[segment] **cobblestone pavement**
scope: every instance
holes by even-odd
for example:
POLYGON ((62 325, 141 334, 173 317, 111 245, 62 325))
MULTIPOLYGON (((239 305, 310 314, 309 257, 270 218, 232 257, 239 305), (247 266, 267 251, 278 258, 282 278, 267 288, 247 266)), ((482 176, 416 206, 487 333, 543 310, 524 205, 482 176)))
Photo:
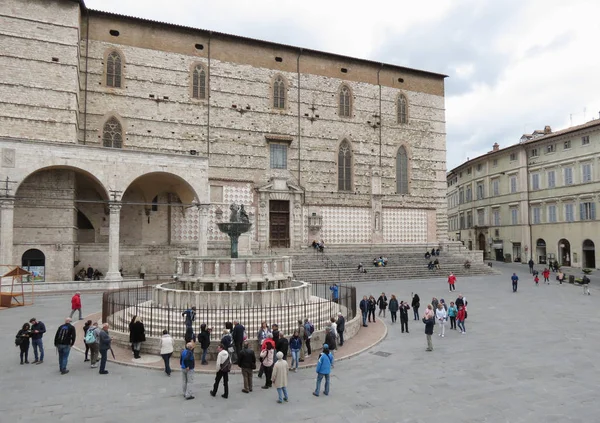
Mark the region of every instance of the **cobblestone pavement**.
MULTIPOLYGON (((276 404, 276 391, 257 389, 249 395, 241 393, 241 375, 233 375, 229 400, 207 395, 214 378, 210 375, 198 374, 195 381, 196 400, 183 401, 178 373, 169 378, 157 371, 109 364, 110 375, 100 375, 86 364, 81 353, 71 352, 68 376, 60 376, 52 340, 57 327, 69 310, 70 295, 37 298, 35 306, 0 311, 0 385, 0 422, 195 422, 199 421, 250 422, 277 420, 319 422, 530 422, 583 422, 598 421, 597 387, 600 374, 598 361, 600 313, 593 301, 600 291, 594 283, 591 296, 583 296, 581 288, 570 285, 534 285, 525 267, 498 265, 503 275, 457 280, 457 290, 469 300, 469 316, 466 322, 467 335, 451 331, 443 338, 434 335, 434 352, 425 352, 424 324, 409 320, 410 334, 401 334, 399 324, 388 323, 388 336, 384 341, 365 353, 338 363, 333 371, 330 396, 312 397, 315 380, 314 369, 305 369, 289 376, 290 404, 276 404), (46 323, 46 362, 39 366, 18 364, 18 348, 14 346, 14 337, 23 322, 34 316, 46 323), (512 293, 510 277, 513 268, 518 269, 521 278, 518 293, 512 293)), ((417 292, 424 303, 433 296, 448 300, 457 296, 448 292, 445 280, 390 281, 358 286, 358 298, 365 294, 395 293, 400 300, 409 300, 411 292, 417 292)), ((100 310, 100 294, 83 296, 85 314, 100 310)), ((262 381, 255 378, 255 388, 262 381)))

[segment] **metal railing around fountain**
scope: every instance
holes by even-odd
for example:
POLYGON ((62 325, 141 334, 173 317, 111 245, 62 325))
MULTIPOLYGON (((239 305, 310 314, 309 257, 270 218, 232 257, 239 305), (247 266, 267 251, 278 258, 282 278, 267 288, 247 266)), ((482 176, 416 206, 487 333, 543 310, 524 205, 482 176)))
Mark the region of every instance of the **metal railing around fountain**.
MULTIPOLYGON (((225 308, 212 307, 208 305, 197 309, 195 322, 193 323, 194 333, 200 333, 200 324, 205 323, 212 329, 211 340, 215 341, 220 340, 224 322, 231 322, 236 318, 243 324, 250 339, 255 338, 262 321, 272 324, 277 323, 287 336, 292 334, 294 329, 298 327, 297 320, 307 318, 314 324, 316 330, 324 330, 329 319, 336 316, 341 310, 347 322, 355 317, 357 312, 356 287, 337 284, 339 298, 334 302, 330 283, 311 283, 311 300, 296 304, 272 306, 241 306, 225 308)), ((152 286, 136 287, 104 292, 102 302, 102 321, 110 324, 112 330, 127 333, 131 318, 135 315, 141 316, 144 323, 146 336, 160 337, 165 328, 174 336, 182 336, 185 327, 183 313, 185 309, 167 306, 159 306, 152 303, 152 286)))

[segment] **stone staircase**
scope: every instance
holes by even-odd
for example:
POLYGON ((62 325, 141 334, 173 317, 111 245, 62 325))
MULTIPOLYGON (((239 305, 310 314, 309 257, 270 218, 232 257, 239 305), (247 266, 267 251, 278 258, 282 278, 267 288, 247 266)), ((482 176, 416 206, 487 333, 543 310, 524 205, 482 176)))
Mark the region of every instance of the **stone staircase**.
POLYGON ((425 248, 413 247, 389 247, 365 248, 355 247, 326 248, 325 253, 319 253, 312 249, 292 253, 292 268, 296 279, 308 282, 345 283, 368 282, 383 280, 423 279, 434 278, 446 278, 451 271, 458 277, 481 276, 500 273, 484 263, 471 260, 471 269, 465 269, 464 264, 468 257, 457 252, 441 252, 439 257, 440 269, 428 270, 427 265, 429 261, 424 258, 425 248), (386 267, 376 267, 372 265, 373 258, 383 256, 389 260, 386 267), (358 263, 362 263, 368 273, 359 273, 357 269, 358 263))

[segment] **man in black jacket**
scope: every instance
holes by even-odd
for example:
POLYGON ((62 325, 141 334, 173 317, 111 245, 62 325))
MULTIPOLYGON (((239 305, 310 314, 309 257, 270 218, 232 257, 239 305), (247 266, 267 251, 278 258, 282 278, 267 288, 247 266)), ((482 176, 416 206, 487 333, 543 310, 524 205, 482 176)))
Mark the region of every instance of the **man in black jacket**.
POLYGON ((334 335, 331 331, 331 330, 330 326, 326 327, 325 344, 329 345, 329 350, 332 351, 336 350, 336 340, 334 335))
POLYGON ((385 293, 382 293, 378 299, 377 302, 378 307, 379 305, 379 312, 378 316, 381 316, 382 312, 385 319, 385 314, 388 303, 387 300, 385 293))
POLYGON ((244 341, 243 347, 238 356, 238 360, 237 364, 241 369, 243 378, 244 386, 241 392, 247 393, 252 392, 253 388, 252 379, 252 373, 255 368, 256 370, 256 357, 254 351, 250 349, 248 341, 244 341))
POLYGON ((235 354, 232 360, 232 364, 236 364, 243 344, 244 340, 245 327, 236 320, 233 321, 234 326, 232 331, 232 335, 234 346, 235 354))
POLYGON ((276 351, 278 352, 282 352, 283 354, 283 360, 286 360, 289 347, 289 343, 288 339, 285 338, 284 334, 280 330, 279 334, 279 338, 276 343, 276 351))
POLYGON ((43 322, 39 321, 35 318, 30 318, 31 330, 31 338, 35 359, 33 363, 38 364, 42 364, 44 359, 43 336, 46 331, 46 328, 43 322), (38 357, 38 347, 39 349, 39 355, 38 357))
POLYGON ((423 317, 423 322, 425 325, 425 332, 427 340, 427 347, 426 351, 433 351, 432 338, 433 331, 434 329, 435 321, 432 315, 427 315, 428 316, 427 318, 423 317))
POLYGON ((337 332, 339 336, 340 341, 339 346, 343 346, 344 342, 344 338, 343 336, 345 328, 345 319, 342 313, 338 311, 338 318, 336 323, 337 325, 337 332))
POLYGON ((59 368, 62 375, 66 374, 70 371, 67 369, 68 359, 71 347, 74 345, 76 338, 76 332, 74 327, 71 323, 71 318, 66 318, 64 324, 59 327, 55 335, 54 344, 58 351, 59 359, 59 368))

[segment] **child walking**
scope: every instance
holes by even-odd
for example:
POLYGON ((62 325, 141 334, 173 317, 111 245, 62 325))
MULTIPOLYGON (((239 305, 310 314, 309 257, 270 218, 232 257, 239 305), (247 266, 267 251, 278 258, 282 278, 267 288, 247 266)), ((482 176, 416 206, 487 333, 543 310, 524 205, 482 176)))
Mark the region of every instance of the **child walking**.
POLYGON ((457 323, 458 327, 463 335, 466 334, 466 331, 464 323, 465 319, 465 311, 464 306, 459 306, 457 314, 457 323))
POLYGON ((537 274, 535 274, 534 279, 535 285, 538 286, 539 286, 539 278, 537 274))
POLYGON ((456 323, 456 318, 458 311, 457 307, 456 307, 454 302, 450 302, 450 306, 448 309, 448 315, 450 319, 451 327, 451 329, 457 330, 456 323))

